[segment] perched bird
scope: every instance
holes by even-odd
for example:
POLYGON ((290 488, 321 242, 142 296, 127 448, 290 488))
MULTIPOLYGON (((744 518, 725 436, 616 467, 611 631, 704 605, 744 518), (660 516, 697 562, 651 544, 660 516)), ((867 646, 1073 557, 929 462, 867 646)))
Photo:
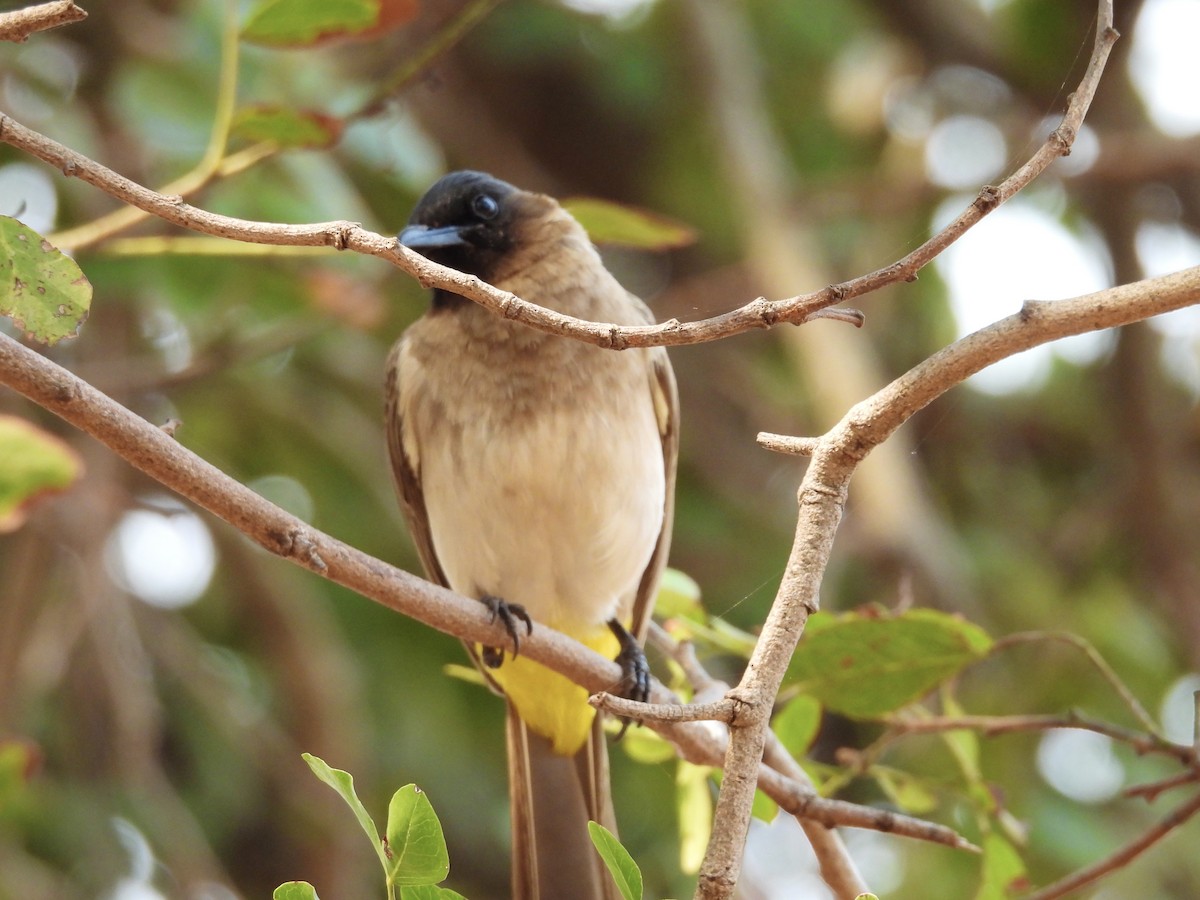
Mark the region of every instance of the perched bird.
MULTIPOLYGON (((508 630, 510 646, 468 648, 488 679, 506 698, 508 763, 513 834, 513 896, 522 900, 584 900, 619 896, 586 831, 589 818, 614 829, 604 732, 583 688, 519 654, 520 635, 544 623, 621 662, 626 675, 623 694, 644 700, 650 680, 641 643, 670 543, 678 436, 678 402, 674 375, 663 348, 611 351, 535 330, 500 317, 455 294, 436 289, 429 312, 404 332, 389 356, 386 395, 387 435, 397 491, 429 578, 486 604, 508 630)), ((653 321, 648 309, 608 272, 581 225, 554 200, 478 172, 462 171, 443 176, 420 200, 398 241, 408 248, 544 307, 600 323, 645 324, 653 321)))

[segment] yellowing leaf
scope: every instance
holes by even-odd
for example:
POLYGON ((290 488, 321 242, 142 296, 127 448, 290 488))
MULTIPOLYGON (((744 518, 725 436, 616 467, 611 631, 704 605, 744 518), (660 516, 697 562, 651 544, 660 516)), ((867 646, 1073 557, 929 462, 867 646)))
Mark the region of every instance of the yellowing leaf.
POLYGON ((249 141, 271 141, 283 147, 327 148, 339 141, 343 128, 342 120, 315 112, 295 110, 280 106, 257 105, 244 108, 237 113, 232 124, 232 133, 249 141))
POLYGON ((364 31, 377 23, 380 13, 380 0, 262 0, 251 12, 242 31, 243 40, 273 46, 309 46, 323 39, 349 35, 364 31))
POLYGON ((77 264, 54 247, 36 232, 14 218, 0 216, 0 315, 8 315, 27 336, 50 345, 66 337, 74 336, 88 315, 92 294, 92 287, 77 264))
POLYGON ((58 438, 17 417, 0 414, 0 533, 13 531, 24 522, 28 508, 41 497, 64 490, 79 477, 83 469, 82 461, 73 449, 58 438))

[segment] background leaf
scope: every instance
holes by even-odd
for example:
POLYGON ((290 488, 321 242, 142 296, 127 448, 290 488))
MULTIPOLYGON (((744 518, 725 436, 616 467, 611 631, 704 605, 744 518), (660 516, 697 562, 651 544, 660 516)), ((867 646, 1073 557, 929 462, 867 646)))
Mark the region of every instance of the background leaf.
POLYGON ((974 900, 1007 900, 1025 885, 1026 866, 1016 848, 1008 841, 996 833, 988 833, 982 840, 983 859, 981 884, 974 900))
POLYGON ((698 872, 704 857, 712 831, 713 803, 710 781, 712 769, 706 766, 698 766, 681 760, 676 767, 677 808, 680 836, 680 868, 684 873, 693 874, 698 872))
POLYGON ((78 453, 62 440, 19 417, 0 414, 0 534, 13 531, 23 523, 29 507, 39 499, 66 489, 79 478, 83 470, 83 463, 78 453))
POLYGON ((696 232, 692 227, 657 213, 596 198, 577 197, 563 200, 562 205, 585 227, 594 243, 617 245, 648 250, 665 250, 687 246, 696 240, 696 232))
POLYGON ((92 286, 76 263, 18 220, 0 215, 0 315, 7 315, 30 337, 51 346, 63 338, 75 336, 88 315, 92 296, 92 286))
POLYGON ((786 703, 773 719, 772 727, 781 742, 791 755, 797 759, 803 759, 807 754, 820 729, 822 710, 820 702, 813 696, 806 694, 799 694, 786 703))
POLYGON ((789 666, 786 683, 800 688, 820 700, 826 707, 850 716, 870 717, 883 715, 917 699, 986 654, 992 642, 981 628, 960 618, 932 610, 916 609, 897 616, 880 617, 853 612, 819 622, 820 616, 814 617, 789 666))
POLYGON ((378 23, 380 12, 380 0, 262 0, 252 10, 242 30, 243 40, 271 46, 308 46, 324 39, 347 36, 362 32, 378 23))
POLYGON ((341 137, 343 123, 336 118, 311 111, 302 111, 274 105, 257 105, 240 109, 234 118, 231 128, 233 134, 249 141, 271 141, 285 148, 322 148, 334 145, 341 137))

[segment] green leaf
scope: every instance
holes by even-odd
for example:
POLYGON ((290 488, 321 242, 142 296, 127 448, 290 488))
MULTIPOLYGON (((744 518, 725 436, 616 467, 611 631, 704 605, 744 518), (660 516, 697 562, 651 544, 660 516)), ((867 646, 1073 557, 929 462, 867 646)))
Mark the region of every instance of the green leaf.
POLYGON ((643 880, 640 870, 629 853, 608 829, 596 822, 590 820, 588 827, 592 842, 604 861, 624 900, 641 900, 643 893, 643 880))
POLYGON ((1026 868, 1016 848, 1002 836, 993 832, 984 836, 982 843, 983 856, 981 884, 974 900, 1006 900, 1012 896, 1014 891, 1024 886, 1026 878, 1026 868))
POLYGON ((792 756, 799 759, 807 755, 809 749, 816 738, 821 724, 822 708, 820 703, 816 698, 806 694, 800 694, 795 697, 776 714, 772 724, 772 728, 783 745, 792 756))
MULTIPOLYGON (((667 762, 677 757, 675 746, 648 728, 631 728, 626 731, 620 743, 626 754, 637 762, 655 765, 667 762)), ((614 718, 613 725, 619 728, 614 718)))
POLYGON ((454 890, 436 885, 418 885, 402 886, 399 895, 401 900, 467 900, 463 896, 454 890))
POLYGON ((959 618, 933 610, 914 610, 892 617, 851 613, 819 621, 824 616, 815 616, 789 667, 785 683, 798 687, 820 700, 826 707, 849 716, 867 718, 884 715, 915 700, 987 653, 992 641, 980 627, 959 618))
POLYGON ((680 867, 683 872, 690 875, 699 872, 712 831, 713 803, 709 780, 712 768, 680 761, 676 770, 676 793, 680 840, 680 867))
POLYGON ((753 817, 768 824, 774 821, 778 814, 779 810, 778 804, 760 789, 756 789, 753 799, 751 813, 753 817))
POLYGON ((309 46, 323 39, 354 34, 364 31, 377 23, 380 15, 380 0, 262 0, 251 12, 242 30, 242 38, 250 42, 279 47, 309 46))
POLYGON ((303 881, 292 881, 279 885, 272 894, 272 900, 319 900, 316 890, 310 883, 303 881))
POLYGON ((873 766, 869 772, 883 791, 894 804, 906 813, 917 815, 927 814, 937 807, 938 801, 936 795, 922 780, 911 774, 903 771, 881 766, 873 766))
POLYGON ((233 134, 251 142, 268 141, 286 148, 328 148, 340 139, 344 123, 337 118, 310 111, 301 111, 280 106, 258 105, 241 109, 234 118, 231 128, 233 134))
POLYGON ((656 213, 595 198, 579 197, 565 200, 562 205, 585 229, 594 242, 653 250, 666 250, 686 246, 695 242, 697 232, 689 226, 656 213))
POLYGON ((701 593, 700 588, 696 581, 681 571, 669 567, 664 570, 659 586, 655 602, 655 612, 659 618, 677 617, 696 618, 704 619, 704 612, 700 603, 701 593))
POLYGON ((385 872, 389 871, 390 862, 385 852, 375 824, 356 795, 353 786, 353 777, 345 771, 332 768, 320 758, 304 752, 302 756, 317 777, 336 791, 350 807, 363 830, 371 840, 385 872))
POLYGON ((441 825, 426 794, 410 783, 398 790, 390 800, 386 830, 389 860, 386 866, 389 883, 400 885, 416 885, 435 884, 445 879, 449 872, 449 859, 441 825))
POLYGON ((58 250, 36 232, 14 218, 0 216, 0 315, 9 316, 28 337, 49 345, 76 334, 88 315, 92 296, 92 286, 76 263, 58 250))
POLYGON ((39 748, 30 742, 16 739, 0 740, 0 816, 14 806, 25 785, 40 766, 41 756, 39 748))
POLYGON ((46 495, 64 490, 80 477, 83 469, 82 460, 70 446, 55 436, 18 417, 0 414, 0 534, 13 531, 23 523, 28 507, 46 495))

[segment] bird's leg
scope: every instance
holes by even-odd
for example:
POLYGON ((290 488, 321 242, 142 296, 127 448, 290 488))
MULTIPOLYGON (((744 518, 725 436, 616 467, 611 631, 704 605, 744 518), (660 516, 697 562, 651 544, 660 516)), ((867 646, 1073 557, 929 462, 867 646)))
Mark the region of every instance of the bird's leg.
MULTIPOLYGON (((508 602, 497 596, 486 594, 479 599, 490 612, 490 620, 493 624, 498 620, 503 624, 512 641, 514 658, 519 654, 520 641, 517 624, 524 623, 527 635, 532 633, 532 620, 522 605, 508 602)), ((481 658, 488 668, 498 668, 504 660, 504 652, 502 648, 484 646, 481 651, 481 658)))
MULTIPOLYGON (((619 641, 620 650, 615 660, 621 667, 623 674, 620 693, 623 698, 647 703, 650 693, 651 672, 643 649, 635 637, 615 618, 606 622, 610 630, 619 641)), ((622 717, 622 727, 616 739, 621 739, 632 720, 622 717)))

